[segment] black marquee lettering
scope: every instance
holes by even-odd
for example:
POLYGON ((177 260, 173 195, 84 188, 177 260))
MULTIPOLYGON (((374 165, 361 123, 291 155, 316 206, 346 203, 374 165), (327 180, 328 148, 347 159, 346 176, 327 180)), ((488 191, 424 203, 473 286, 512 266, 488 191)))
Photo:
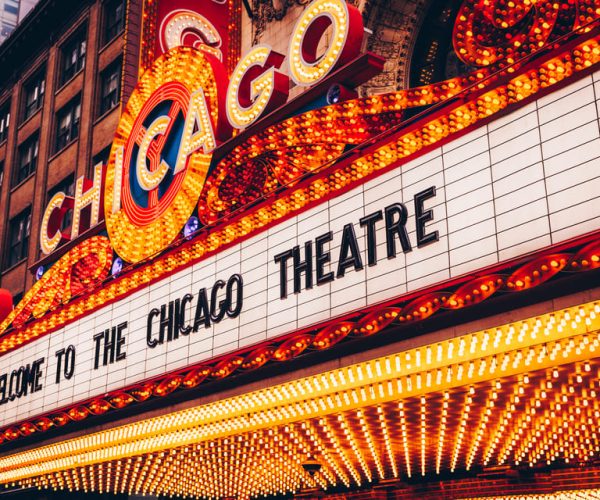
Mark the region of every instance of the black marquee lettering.
POLYGON ((173 327, 171 335, 167 339, 168 341, 175 340, 179 339, 179 334, 181 330, 181 299, 177 298, 173 303, 173 327))
POLYGON ((193 328, 193 332, 197 332, 202 324, 203 324, 205 328, 209 328, 211 325, 210 308, 207 296, 206 289, 202 288, 199 292, 196 306, 194 322, 193 328))
POLYGON ((217 300, 218 292, 225 287, 226 283, 222 280, 217 280, 214 285, 211 292, 210 311, 210 316, 212 320, 216 323, 221 321, 225 315, 228 307, 227 298, 219 302, 218 306, 219 308, 218 313, 216 312, 217 300))
POLYGON ((367 231, 367 247, 368 265, 373 266, 377 264, 377 252, 376 229, 376 223, 383 219, 383 214, 381 210, 361 218, 359 222, 361 227, 366 227, 367 231))
POLYGON ((280 298, 283 299, 287 297, 287 262, 293 255, 293 250, 289 250, 278 254, 274 256, 274 262, 280 264, 280 298))
POLYGON ((1 375, 0 376, 0 405, 8 404, 7 403, 34 393, 42 389, 42 378, 43 372, 41 368, 46 358, 42 357, 30 363, 25 364, 1 375))
POLYGON ((350 223, 345 225, 343 229, 339 260, 336 277, 339 278, 344 276, 347 269, 353 267, 356 271, 363 269, 363 265, 353 224, 350 223))
POLYGON ((8 402, 7 391, 7 378, 8 378, 7 374, 2 374, 0 377, 0 405, 6 404, 8 402))
POLYGON ((45 358, 41 358, 35 360, 31 366, 31 377, 29 381, 30 389, 32 393, 36 392, 42 389, 42 382, 41 380, 43 372, 42 371, 42 365, 44 364, 45 358))
POLYGON ((406 253, 411 251, 412 249, 406 228, 406 224, 408 216, 407 210, 404 204, 400 203, 395 203, 385 208, 386 239, 387 247, 387 254, 388 258, 392 258, 396 257, 396 245, 395 236, 399 238, 403 252, 406 253), (394 221, 397 215, 398 221, 394 221))
MULTIPOLYGON (((126 352, 123 350, 126 339, 123 335, 124 330, 128 327, 128 321, 125 321, 116 326, 116 338, 115 345, 116 343, 115 361, 117 362, 126 359, 126 352)), ((115 329, 113 326, 113 332, 115 329)))
POLYGON ((15 393, 16 388, 14 386, 18 386, 19 382, 18 380, 19 374, 18 370, 12 370, 9 380, 9 391, 8 389, 9 396, 9 400, 12 401, 17 397, 15 393))
POLYGON ((243 305, 243 281, 242 276, 238 274, 233 274, 229 279, 227 283, 226 294, 227 292, 227 306, 226 313, 228 317, 233 318, 237 317, 240 313, 242 309, 243 305), (235 302, 232 299, 234 284, 236 288, 235 308, 232 308, 232 304, 235 302))
POLYGON ((186 319, 185 315, 187 306, 191 303, 193 299, 193 295, 187 293, 181 300, 181 302, 178 320, 179 327, 179 331, 183 336, 189 335, 192 329, 192 325, 186 324, 186 319))
POLYGON ((98 369, 99 365, 100 353, 101 344, 104 337, 104 332, 103 332, 96 334, 92 337, 95 343, 94 354, 94 369, 98 369))
POLYGON ((330 253, 324 251, 324 245, 333 240, 333 234, 331 231, 315 238, 316 266, 316 281, 317 285, 321 285, 330 282, 334 280, 334 275, 332 271, 325 273, 324 267, 331 259, 330 253))
POLYGON ((64 376, 67 380, 71 379, 74 373, 75 365, 75 360, 76 350, 74 345, 69 345, 66 350, 64 370, 64 376))
POLYGON ((312 242, 309 241, 304 244, 305 250, 305 260, 302 261, 300 255, 300 246, 295 246, 292 251, 293 253, 294 287, 294 293, 300 293, 302 288, 301 281, 301 276, 303 272, 305 275, 305 288, 310 290, 313 286, 312 265, 312 242))
POLYGON ((159 344, 163 344, 165 340, 165 333, 167 338, 167 341, 172 340, 173 330, 174 303, 171 300, 168 305, 163 304, 160 309, 159 334, 159 344))
POLYGON ((153 308, 149 313, 147 319, 147 326, 146 339, 148 347, 153 348, 157 346, 159 342, 153 337, 152 332, 152 327, 153 319, 159 316, 160 312, 157 308, 153 308))
POLYGON ((435 197, 436 193, 436 188, 433 186, 414 195, 414 199, 416 226, 417 247, 421 247, 435 241, 439 240, 438 230, 428 234, 425 231, 425 224, 433 220, 433 210, 424 210, 424 201, 431 198, 435 197))

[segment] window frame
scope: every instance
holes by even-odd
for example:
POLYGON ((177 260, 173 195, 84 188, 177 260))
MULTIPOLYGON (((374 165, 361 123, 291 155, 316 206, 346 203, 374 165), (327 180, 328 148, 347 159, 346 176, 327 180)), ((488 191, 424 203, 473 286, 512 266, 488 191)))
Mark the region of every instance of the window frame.
POLYGON ((30 205, 9 220, 6 237, 6 247, 7 251, 4 258, 3 265, 3 270, 8 270, 27 260, 28 256, 31 233, 32 211, 30 205), (17 231, 18 235, 15 243, 13 238, 15 230, 18 225, 17 231), (26 234, 23 237, 23 228, 26 234))
POLYGON ((8 139, 8 135, 10 130, 11 114, 11 104, 10 99, 0 105, 0 145, 8 139))
POLYGON ((13 189, 22 183, 36 172, 37 168, 37 164, 39 157, 39 132, 36 131, 35 133, 31 135, 18 146, 17 155, 17 161, 14 165, 14 169, 12 173, 11 186, 13 189), (29 152, 31 146, 33 146, 33 152, 32 156, 27 163, 23 164, 23 159, 25 152, 29 152))
POLYGON ((80 28, 63 43, 60 50, 61 54, 60 62, 59 81, 59 88, 63 87, 67 83, 71 80, 81 71, 85 68, 87 52, 87 25, 80 28), (70 64, 66 65, 72 58, 75 53, 77 59, 70 64))
POLYGON ((104 47, 124 32, 126 21, 126 0, 107 0, 103 6, 102 44, 104 47), (111 23, 111 13, 118 12, 119 8, 121 9, 121 16, 115 16, 115 20, 111 23))
POLYGON ((99 92, 98 115, 100 117, 106 114, 118 106, 120 102, 122 81, 122 59, 119 58, 112 62, 100 73, 99 92), (105 84, 111 80, 113 76, 116 76, 116 89, 115 89, 105 96, 105 84), (106 103, 108 99, 113 92, 115 93, 114 102, 106 103))
POLYGON ((23 86, 22 120, 23 122, 27 120, 43 107, 46 87, 46 67, 44 66, 35 72, 26 82, 23 86), (38 92, 38 96, 34 100, 35 104, 32 108, 28 103, 29 92, 34 88, 37 90, 40 85, 42 89, 38 92))
POLYGON ((55 134, 54 147, 54 154, 57 154, 79 138, 81 121, 81 94, 78 94, 55 113, 55 126, 54 130, 55 134), (67 116, 71 116, 68 126, 63 129, 61 127, 61 123, 67 116), (78 109, 78 113, 72 113, 78 109), (66 139, 61 139, 66 136, 66 139))

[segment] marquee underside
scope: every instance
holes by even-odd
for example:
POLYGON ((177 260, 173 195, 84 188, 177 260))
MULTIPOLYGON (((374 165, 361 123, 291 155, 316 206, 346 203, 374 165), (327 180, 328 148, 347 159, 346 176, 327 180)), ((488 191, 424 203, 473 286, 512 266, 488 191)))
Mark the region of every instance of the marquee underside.
MULTIPOLYGON (((436 342, 266 388, 0 458, 0 481, 8 485, 86 491, 243 498, 297 492, 313 488, 328 492, 378 487, 395 489, 409 496, 420 489, 438 499, 440 481, 451 481, 452 496, 481 497, 483 484, 508 484, 502 492, 547 492, 591 488, 599 482, 594 467, 600 452, 600 444, 596 426, 600 413, 600 358, 600 302, 596 300, 436 342), (320 462, 322 468, 313 478, 301 467, 308 459, 320 462), (563 474, 570 480, 548 480, 563 474)), ((595 498, 590 491, 574 498, 595 498)))

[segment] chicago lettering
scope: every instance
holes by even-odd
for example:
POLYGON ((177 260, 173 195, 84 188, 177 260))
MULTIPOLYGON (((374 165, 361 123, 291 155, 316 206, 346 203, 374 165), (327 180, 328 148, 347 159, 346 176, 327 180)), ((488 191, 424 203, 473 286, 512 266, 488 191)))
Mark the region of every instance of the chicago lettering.
MULTIPOLYGON (((304 242, 304 260, 301 256, 300 244, 275 256, 273 261, 280 266, 280 299, 287 298, 288 263, 291 259, 293 274, 293 291, 298 294, 302 289, 302 276, 304 276, 304 289, 311 289, 315 281, 318 286, 343 277, 348 270, 362 271, 364 265, 356 234, 354 224, 350 223, 343 227, 337 262, 334 270, 329 270, 332 262, 331 252, 325 250, 325 245, 334 239, 331 231, 315 238, 313 251, 313 241, 304 242)), ((387 259, 396 258, 399 244, 403 254, 412 251, 412 245, 406 227, 409 212, 403 203, 395 203, 381 210, 370 214, 360 219, 358 224, 365 230, 367 245, 367 266, 375 266, 378 260, 376 231, 382 224, 385 228, 387 259)), ((433 221, 433 210, 423 208, 425 201, 435 197, 436 190, 433 186, 414 195, 414 205, 416 228, 416 243, 418 248, 439 240, 438 231, 427 232, 426 223, 433 221)))
POLYGON ((187 336, 192 332, 197 332, 201 327, 208 328, 213 324, 218 323, 226 317, 235 318, 240 314, 243 304, 243 280, 240 274, 234 274, 225 282, 219 279, 208 292, 206 288, 200 289, 195 300, 193 294, 187 293, 182 297, 169 302, 151 310, 147 318, 147 333, 146 338, 148 347, 153 348, 166 342, 177 340, 180 336, 187 336), (194 315, 186 315, 186 311, 195 301, 194 315))
MULTIPOLYGON (((163 158, 159 169, 151 173, 146 169, 147 147, 140 149, 130 175, 138 179, 142 189, 147 191, 157 188, 169 169, 174 175, 185 170, 188 157, 200 149, 210 155, 219 140, 229 139, 232 128, 245 129, 269 112, 285 103, 289 97, 290 78, 299 86, 312 86, 352 60, 360 53, 364 32, 362 16, 358 9, 342 0, 331 0, 326 4, 315 0, 304 9, 293 30, 287 54, 279 54, 267 45, 253 46, 237 65, 229 82, 222 75, 214 78, 223 86, 224 98, 218 100, 219 109, 217 122, 213 123, 203 88, 194 89, 185 113, 186 121, 175 164, 169 168, 163 158), (290 76, 280 70, 283 60, 287 60, 290 76), (317 48, 326 52, 318 54, 317 48)), ((52 254, 62 242, 74 239, 88 228, 95 227, 104 217, 104 207, 112 207, 113 214, 121 210, 121 199, 128 183, 122 182, 124 170, 129 163, 124 162, 124 148, 112 145, 111 155, 117 181, 111 189, 105 189, 105 170, 102 164, 95 165, 93 181, 82 176, 77 179, 75 196, 71 197, 63 192, 55 193, 45 209, 40 227, 40 245, 43 254, 52 254), (73 214, 70 230, 61 230, 63 222, 68 212, 73 214)), ((146 147, 157 136, 165 133, 170 119, 163 115, 144 133, 146 147)), ((114 248, 124 259, 135 262, 143 257, 135 258, 114 248)), ((112 221, 110 216, 107 220, 110 235, 112 221)), ((156 253, 153 248, 147 256, 156 253)), ((118 230, 128 230, 120 226, 118 230)))
POLYGON ((10 373, 5 373, 0 376, 0 406, 7 403, 36 392, 42 389, 41 378, 43 374, 42 367, 46 359, 42 357, 29 364, 21 366, 17 369, 13 369, 10 373))

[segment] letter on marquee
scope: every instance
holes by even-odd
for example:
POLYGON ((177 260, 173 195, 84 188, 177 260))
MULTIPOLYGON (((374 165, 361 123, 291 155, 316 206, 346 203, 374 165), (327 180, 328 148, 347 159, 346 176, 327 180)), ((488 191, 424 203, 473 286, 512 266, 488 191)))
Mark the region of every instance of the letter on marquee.
POLYGON ((67 196, 62 192, 58 192, 51 198, 45 211, 42 220, 40 232, 40 246, 44 254, 50 254, 55 250, 66 236, 61 232, 60 228, 64 215, 69 209, 73 208, 73 199, 67 196), (53 233, 52 237, 49 233, 53 233))
POLYGON ((197 151, 202 147, 205 154, 211 153, 216 148, 216 140, 206 99, 203 90, 200 88, 191 95, 182 137, 178 153, 176 166, 174 172, 176 174, 184 170, 186 166, 188 156, 197 151))
POLYGON ((255 45, 237 65, 232 75, 227 92, 226 109, 228 119, 232 126, 238 129, 242 129, 253 123, 266 112, 285 103, 289 93, 289 78, 275 68, 280 67, 284 59, 283 55, 276 52, 266 45, 255 45))
POLYGON ((160 116, 154 120, 146 130, 141 140, 136 165, 136 176, 140 187, 146 191, 151 191, 157 188, 169 170, 169 166, 163 159, 157 169, 153 171, 148 170, 147 163, 147 153, 154 138, 158 135, 162 135, 168 130, 171 120, 168 116, 160 116))
POLYGON ((315 0, 304 10, 293 31, 288 52, 291 78, 299 85, 306 86, 313 85, 324 78, 334 69, 350 61, 359 54, 364 32, 364 28, 360 11, 343 0, 315 0), (331 25, 333 33, 329 45, 322 56, 318 57, 317 53, 321 39, 331 25))
POLYGON ((94 168, 94 176, 92 185, 84 192, 85 183, 89 184, 83 175, 77 179, 75 197, 75 202, 71 235, 71 239, 75 238, 79 235, 81 222, 81 213, 84 208, 91 206, 89 222, 88 228, 94 226, 98 223, 100 215, 102 188, 102 182, 103 164, 99 163, 94 168))

